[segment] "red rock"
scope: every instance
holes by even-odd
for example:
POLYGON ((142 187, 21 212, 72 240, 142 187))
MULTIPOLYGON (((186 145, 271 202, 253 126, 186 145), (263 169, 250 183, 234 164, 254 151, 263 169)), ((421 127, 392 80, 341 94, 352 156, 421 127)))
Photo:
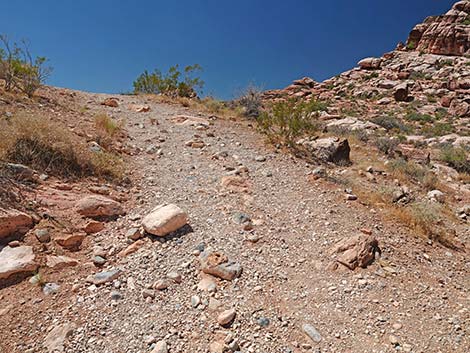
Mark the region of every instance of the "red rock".
POLYGON ((8 237, 13 235, 16 233, 26 233, 33 225, 33 221, 32 217, 27 214, 14 209, 6 209, 0 208, 0 239, 8 237))
POLYGON ((470 53, 470 26, 465 24, 470 14, 470 1, 460 1, 455 3, 451 10, 445 14, 440 16, 431 16, 425 19, 423 23, 416 25, 411 32, 407 41, 407 48, 411 50, 416 50, 420 52, 443 55, 456 55, 461 56, 470 53))
POLYGON ((83 229, 84 232, 88 234, 92 234, 97 233, 104 229, 105 225, 101 222, 92 220, 93 221, 88 222, 83 229))

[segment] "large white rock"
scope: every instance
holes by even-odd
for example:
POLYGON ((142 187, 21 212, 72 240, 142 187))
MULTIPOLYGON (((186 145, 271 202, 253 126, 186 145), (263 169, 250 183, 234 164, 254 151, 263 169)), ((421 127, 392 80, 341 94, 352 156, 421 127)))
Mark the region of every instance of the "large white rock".
POLYGON ((34 272, 38 268, 38 264, 34 262, 35 258, 32 247, 27 246, 14 247, 16 248, 9 247, 5 247, 0 253, 0 280, 4 279, 8 279, 11 275, 25 275, 34 272))
POLYGON ((33 226, 33 222, 32 217, 27 214, 14 209, 6 209, 0 208, 0 239, 3 238, 8 237, 18 232, 22 232, 24 233, 33 226))
POLYGON ((167 205, 160 205, 153 209, 151 213, 144 217, 142 221, 142 225, 146 232, 158 236, 164 236, 179 229, 188 223, 188 217, 186 213, 181 209, 177 206, 173 204, 169 204, 167 205))

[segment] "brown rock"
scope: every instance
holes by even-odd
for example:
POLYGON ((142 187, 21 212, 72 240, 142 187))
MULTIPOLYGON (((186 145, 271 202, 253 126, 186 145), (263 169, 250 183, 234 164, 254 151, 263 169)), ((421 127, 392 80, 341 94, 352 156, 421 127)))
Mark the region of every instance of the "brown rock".
POLYGON ((125 249, 118 253, 118 257, 125 257, 135 252, 141 248, 145 243, 144 240, 138 240, 136 241, 130 245, 125 249))
POLYGON ((242 269, 241 265, 238 262, 230 261, 226 255, 221 252, 213 251, 209 250, 209 249, 200 254, 199 258, 201 267, 201 269, 204 273, 208 274, 227 280, 232 280, 241 275, 242 269))
POLYGON ((76 207, 79 214, 86 217, 110 217, 114 216, 123 215, 125 212, 121 204, 116 201, 100 195, 91 195, 86 197, 85 197, 78 202, 76 207))
POLYGON ((92 220, 93 221, 88 222, 83 229, 84 232, 88 234, 92 234, 97 233, 104 229, 105 225, 101 222, 92 220))
POLYGON ((221 184, 223 188, 227 189, 234 192, 249 192, 251 188, 251 183, 246 179, 242 177, 238 176, 224 176, 221 180, 221 184))
POLYGON ((14 209, 6 209, 0 208, 0 239, 8 237, 19 233, 23 234, 27 232, 33 225, 33 221, 32 217, 27 214, 14 209))
POLYGON ((370 70, 379 69, 381 65, 382 60, 381 58, 377 58, 369 57, 370 58, 365 58, 359 61, 358 64, 359 65, 361 69, 365 69, 370 70))
POLYGON ((82 233, 74 233, 70 234, 62 234, 55 237, 54 238, 55 242, 58 244, 62 247, 71 250, 78 250, 86 236, 86 234, 82 233))
POLYGON ((134 104, 130 104, 128 107, 129 110, 139 113, 144 112, 148 112, 152 109, 150 109, 150 106, 146 105, 134 104))
POLYGON ((408 85, 405 83, 395 86, 394 91, 394 97, 396 101, 406 101, 408 98, 409 91, 408 89, 408 85))
POLYGON ((118 107, 119 105, 117 99, 113 98, 107 98, 100 104, 110 107, 118 107))
POLYGON ((375 252, 379 251, 378 242, 372 235, 358 234, 357 235, 344 239, 337 244, 333 249, 332 254, 337 254, 336 261, 352 270, 358 267, 364 268, 374 261, 375 252))

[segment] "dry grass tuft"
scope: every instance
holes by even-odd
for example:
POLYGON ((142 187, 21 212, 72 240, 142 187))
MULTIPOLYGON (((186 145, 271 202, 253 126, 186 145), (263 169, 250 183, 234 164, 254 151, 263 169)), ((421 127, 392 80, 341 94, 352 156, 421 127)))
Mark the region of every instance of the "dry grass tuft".
POLYGON ((94 176, 118 180, 123 177, 123 163, 118 157, 106 152, 93 152, 89 150, 87 143, 67 129, 62 127, 45 117, 38 117, 25 114, 0 121, 0 160, 24 164, 41 172, 61 177, 76 178, 94 176))

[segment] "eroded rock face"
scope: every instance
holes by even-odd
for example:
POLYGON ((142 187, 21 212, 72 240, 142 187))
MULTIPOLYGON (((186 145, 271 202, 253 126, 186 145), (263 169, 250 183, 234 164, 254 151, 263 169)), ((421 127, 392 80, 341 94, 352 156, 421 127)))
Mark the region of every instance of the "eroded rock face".
POLYGON ((33 222, 32 217, 24 213, 14 209, 4 209, 0 208, 0 239, 8 237, 13 235, 16 233, 24 233, 33 226, 33 222))
POLYGON ((407 41, 407 47, 422 52, 443 55, 457 55, 461 56, 470 53, 470 26, 468 23, 470 16, 470 1, 458 1, 446 14, 439 16, 433 16, 426 18, 424 22, 415 26, 411 32, 407 41))
POLYGON ((35 261, 35 256, 32 247, 28 246, 20 246, 13 248, 9 247, 5 247, 0 253, 0 280, 6 280, 13 276, 24 276, 32 273, 38 268, 38 264, 35 261))
POLYGON ((345 266, 351 270, 353 270, 358 267, 364 268, 373 262, 376 252, 380 252, 377 239, 371 235, 360 234, 344 239, 336 244, 331 254, 337 254, 335 260, 339 263, 345 266))
POLYGON ((80 200, 77 204, 77 212, 83 216, 88 217, 111 217, 121 215, 123 215, 125 212, 121 204, 116 201, 103 196, 97 195, 92 195, 84 198, 80 200))

